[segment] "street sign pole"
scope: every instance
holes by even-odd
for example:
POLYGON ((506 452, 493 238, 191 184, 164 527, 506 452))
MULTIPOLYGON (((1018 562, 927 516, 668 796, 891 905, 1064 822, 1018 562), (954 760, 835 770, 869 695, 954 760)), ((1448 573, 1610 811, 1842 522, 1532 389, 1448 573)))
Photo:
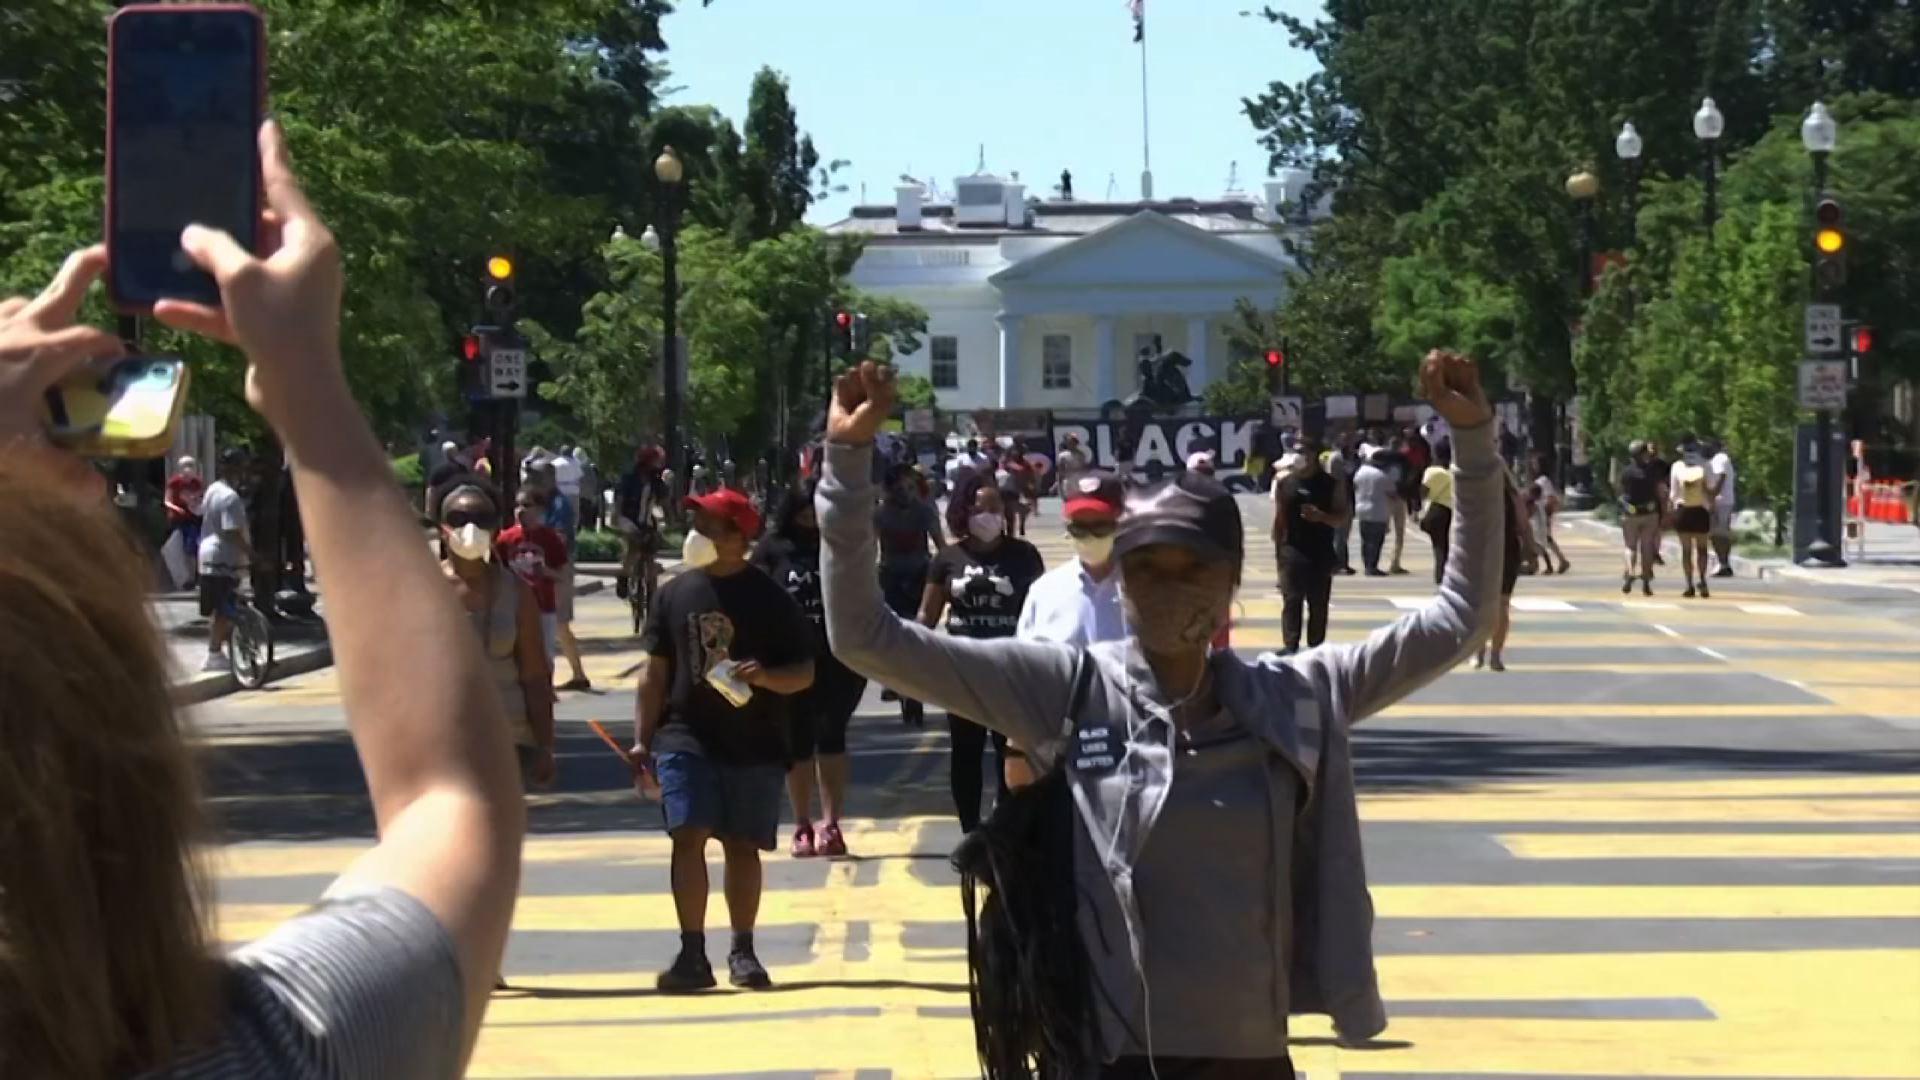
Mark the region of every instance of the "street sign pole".
MULTIPOLYGON (((1834 476, 1837 464, 1831 452, 1833 412, 1844 406, 1846 385, 1845 362, 1817 359, 1801 364, 1800 404, 1815 411, 1816 431, 1810 462, 1815 468, 1814 534, 1806 550, 1805 563, 1834 567, 1846 566, 1842 549, 1835 543, 1834 476), (1834 374, 1838 368, 1837 389, 1834 374)), ((1806 351, 1812 357, 1831 357, 1842 352, 1843 314, 1839 304, 1815 303, 1805 305, 1803 322, 1806 351)))

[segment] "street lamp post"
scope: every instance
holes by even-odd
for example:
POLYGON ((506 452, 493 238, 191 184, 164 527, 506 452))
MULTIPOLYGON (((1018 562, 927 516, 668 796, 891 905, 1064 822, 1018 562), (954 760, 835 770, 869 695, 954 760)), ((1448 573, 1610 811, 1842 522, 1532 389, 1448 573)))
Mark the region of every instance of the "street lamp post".
POLYGON ((1615 145, 1616 154, 1625 166, 1627 185, 1626 212, 1627 224, 1627 246, 1632 247, 1637 239, 1637 209, 1641 170, 1641 157, 1643 149, 1643 140, 1631 122, 1625 122, 1616 138, 1615 145))
POLYGON ((1711 97, 1705 97, 1692 119, 1694 133, 1704 147, 1705 169, 1704 221, 1710 241, 1717 219, 1717 143, 1724 131, 1724 118, 1711 97))
MULTIPOLYGON (((1835 469, 1828 459, 1832 451, 1832 412, 1824 408, 1816 411, 1815 447, 1812 460, 1816 466, 1816 496, 1814 536, 1807 548, 1807 559, 1829 566, 1845 566, 1841 552, 1829 538, 1833 528, 1831 512, 1834 501, 1833 481, 1835 469)), ((1812 204, 1817 205, 1826 192, 1828 158, 1837 143, 1837 124, 1823 104, 1815 101, 1800 127, 1803 145, 1812 160, 1813 172, 1812 204)), ((1813 286, 1815 298, 1824 302, 1833 300, 1816 269, 1813 286)))
POLYGON ((658 231, 650 225, 641 239, 651 249, 657 248, 663 256, 663 349, 662 360, 663 392, 662 405, 665 452, 674 478, 676 507, 678 493, 686 478, 686 462, 681 433, 681 358, 678 343, 677 311, 678 291, 677 260, 677 231, 684 163, 671 146, 665 146, 654 163, 654 172, 660 186, 660 218, 658 231))

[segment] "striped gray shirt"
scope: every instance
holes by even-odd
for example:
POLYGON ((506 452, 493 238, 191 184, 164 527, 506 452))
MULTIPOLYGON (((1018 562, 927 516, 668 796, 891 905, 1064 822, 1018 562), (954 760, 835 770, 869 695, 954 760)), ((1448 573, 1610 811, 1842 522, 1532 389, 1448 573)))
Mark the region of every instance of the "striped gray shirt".
POLYGON ((331 899, 236 952, 226 962, 225 1017, 218 1045, 148 1076, 152 1080, 235 1080, 258 1077, 285 1080, 357 1080, 452 1078, 459 1074, 463 1024, 463 985, 452 940, 433 914, 419 901, 399 890, 386 889, 331 899))

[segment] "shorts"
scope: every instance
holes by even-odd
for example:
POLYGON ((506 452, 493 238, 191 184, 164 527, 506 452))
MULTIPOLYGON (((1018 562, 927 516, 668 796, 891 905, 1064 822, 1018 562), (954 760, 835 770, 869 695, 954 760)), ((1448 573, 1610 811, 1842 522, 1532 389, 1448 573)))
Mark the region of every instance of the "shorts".
POLYGON ((789 699, 790 747, 795 761, 807 761, 816 754, 836 755, 845 753, 847 727, 865 692, 866 680, 830 657, 822 657, 816 663, 816 676, 812 685, 789 699))
POLYGON ((225 612, 231 605, 238 588, 238 577, 206 571, 200 574, 198 583, 200 613, 204 618, 225 612))
POLYGON ((777 764, 730 765, 694 752, 664 752, 656 755, 656 770, 661 788, 662 809, 669 835, 686 828, 705 830, 717 838, 750 841, 762 851, 775 851, 777 830, 785 784, 785 769, 777 764))
POLYGON ((1712 508, 1710 530, 1712 535, 1718 537, 1730 537, 1734 507, 1730 504, 1717 504, 1712 508))
POLYGON ((1679 509, 1676 516, 1675 531, 1683 535, 1707 535, 1711 530, 1711 512, 1706 506, 1688 506, 1679 509))
POLYGON ((574 618, 575 596, 575 567, 570 563, 559 571, 554 582, 555 610, 553 614, 558 622, 570 624, 574 618))

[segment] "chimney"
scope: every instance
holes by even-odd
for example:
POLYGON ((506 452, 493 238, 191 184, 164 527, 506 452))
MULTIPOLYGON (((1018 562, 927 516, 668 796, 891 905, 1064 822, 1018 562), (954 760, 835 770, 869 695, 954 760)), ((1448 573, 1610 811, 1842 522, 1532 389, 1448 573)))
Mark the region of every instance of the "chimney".
POLYGON ((922 228, 923 189, 917 184, 903 184, 896 187, 896 226, 901 231, 918 230, 922 228))
POLYGON ((1279 179, 1268 179, 1263 184, 1264 196, 1266 205, 1265 212, 1266 221, 1277 223, 1285 220, 1288 212, 1287 193, 1287 184, 1279 179))
POLYGON ((1026 225, 1025 185, 1017 181, 1017 175, 1014 180, 1006 183, 1003 188, 1005 215, 1005 222, 1009 227, 1020 228, 1026 225))

